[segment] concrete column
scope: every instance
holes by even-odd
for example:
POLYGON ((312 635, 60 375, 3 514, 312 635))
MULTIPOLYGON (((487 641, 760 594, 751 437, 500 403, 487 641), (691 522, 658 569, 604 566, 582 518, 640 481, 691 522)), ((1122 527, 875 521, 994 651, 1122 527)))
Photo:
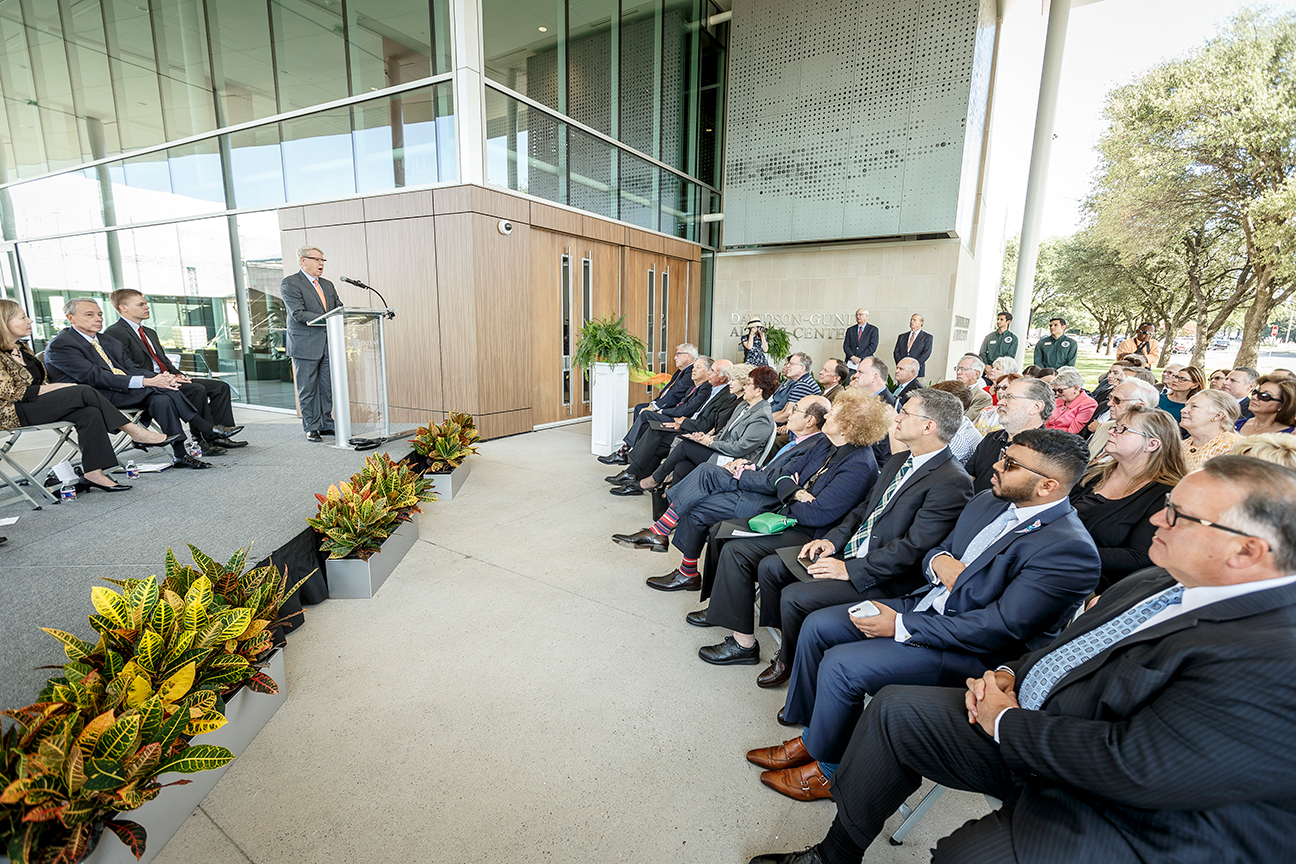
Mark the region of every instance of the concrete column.
MULTIPOLYGON (((105 227, 111 228, 117 224, 114 194, 108 165, 104 163, 96 166, 95 171, 100 193, 102 217, 105 227)), ((118 235, 116 231, 108 230, 105 235, 113 291, 125 287, 122 260, 118 235)), ((85 122, 93 159, 99 160, 107 156, 102 122, 97 118, 86 116, 85 122)))
POLYGON ((481 31, 481 0, 451 0, 450 7, 454 53, 453 60, 454 76, 453 83, 459 183, 485 184, 485 120, 483 78, 484 72, 481 31))
POLYGON ((1037 111, 1019 251, 1019 258, 1012 304, 1013 328, 1019 336, 1017 359, 1024 363, 1040 237, 1040 230, 1057 104, 1057 96, 1070 9, 1072 0, 1050 0, 1048 21, 1037 111))

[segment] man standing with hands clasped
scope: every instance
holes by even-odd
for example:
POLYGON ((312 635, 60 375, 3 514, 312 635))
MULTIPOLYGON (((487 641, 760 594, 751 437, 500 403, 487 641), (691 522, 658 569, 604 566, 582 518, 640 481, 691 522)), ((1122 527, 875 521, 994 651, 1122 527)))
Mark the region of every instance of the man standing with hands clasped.
POLYGON ((327 311, 343 306, 332 283, 322 277, 326 259, 317 247, 306 246, 298 249, 300 270, 287 276, 281 281, 281 296, 288 312, 286 341, 288 355, 292 358, 303 425, 308 441, 321 442, 321 435, 333 435, 331 379, 325 327, 308 324, 327 311))

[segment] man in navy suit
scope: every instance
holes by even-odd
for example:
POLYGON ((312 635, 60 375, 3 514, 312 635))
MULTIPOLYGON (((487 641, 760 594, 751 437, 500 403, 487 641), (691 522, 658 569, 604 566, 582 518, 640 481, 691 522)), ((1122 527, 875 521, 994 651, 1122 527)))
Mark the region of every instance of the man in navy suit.
POLYGON ((331 375, 325 327, 308 324, 328 311, 343 305, 332 283, 322 277, 326 260, 321 250, 312 246, 298 248, 299 270, 285 277, 281 283, 281 297, 288 312, 286 340, 288 354, 292 359, 303 425, 308 440, 319 443, 324 435, 333 435, 331 375))
POLYGON ((856 369, 863 358, 873 356, 876 352, 879 342, 879 332, 877 327, 868 323, 869 311, 863 307, 855 312, 856 325, 846 331, 843 346, 847 367, 852 370, 856 369))
MULTIPOLYGON (((666 409, 676 407, 697 389, 692 379, 693 365, 700 355, 696 346, 691 343, 681 343, 676 349, 674 356, 676 369, 671 378, 655 399, 649 402, 636 404, 634 408, 634 420, 638 421, 644 411, 659 413, 666 409)), ((623 441, 612 453, 597 457, 603 464, 628 465, 630 450, 644 426, 638 424, 631 427, 623 441)))
POLYGON ((1182 479, 1152 521, 1157 529, 1149 554, 1155 565, 1112 586, 1052 643, 957 687, 888 686, 868 703, 831 785, 838 812, 826 838, 804 851, 756 856, 751 864, 857 864, 889 818, 926 778, 939 784, 1000 798, 1004 806, 938 841, 932 861, 990 864, 1136 864, 1153 861, 1199 864, 1291 861, 1296 807, 1296 638, 1296 471, 1246 456, 1218 456, 1182 479))
POLYGON ((192 457, 185 451, 183 422, 189 422, 197 433, 206 437, 215 437, 214 429, 179 390, 180 383, 167 371, 155 374, 132 363, 119 343, 111 338, 99 338, 103 325, 103 313, 95 299, 82 297, 69 300, 65 307, 65 315, 70 325, 54 337, 45 348, 45 363, 52 382, 71 382, 94 387, 118 408, 144 408, 166 435, 175 436, 173 466, 197 469, 210 468, 210 463, 192 457))
POLYGON ((867 697, 890 683, 952 686, 1049 642, 1061 631, 1079 604, 1096 586, 1102 567, 1096 547, 1067 497, 1088 464, 1088 448, 1078 436, 1052 429, 1020 432, 995 466, 992 489, 971 499, 948 538, 926 554, 923 569, 929 585, 889 603, 879 600, 873 617, 853 617, 845 605, 818 610, 807 617, 798 644, 783 717, 786 722, 808 724, 801 738, 749 753, 749 760, 768 769, 760 778, 765 785, 800 801, 829 797, 828 782, 840 761, 867 697))
POLYGON ((897 337, 893 353, 894 360, 897 364, 906 357, 912 358, 917 361, 919 366, 918 377, 923 377, 925 373, 925 364, 931 355, 933 344, 933 338, 931 334, 923 330, 924 319, 922 315, 916 313, 911 316, 910 323, 910 330, 901 334, 897 337))

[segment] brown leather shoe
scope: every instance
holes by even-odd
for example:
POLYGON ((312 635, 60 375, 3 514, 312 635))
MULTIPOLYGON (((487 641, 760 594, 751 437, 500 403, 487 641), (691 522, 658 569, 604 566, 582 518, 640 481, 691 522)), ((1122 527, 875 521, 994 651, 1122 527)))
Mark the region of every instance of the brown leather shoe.
POLYGON ((767 668, 758 676, 757 681, 758 686, 764 688, 773 688, 785 683, 790 679, 791 667, 783 663, 777 654, 767 668))
POLYGON ((646 580, 646 584, 652 588, 663 591, 677 591, 681 590, 696 591, 701 590, 701 575, 690 577, 683 576, 678 568, 661 577, 651 577, 646 580))
POLYGON ((810 801, 831 798, 829 782, 820 769, 816 761, 808 764, 777 771, 764 771, 760 776, 761 783, 781 794, 799 801, 810 801))
POLYGON ((815 761, 805 748, 801 737, 799 736, 772 747, 755 749, 748 752, 746 757, 748 761, 768 770, 780 770, 800 766, 815 761))
POLYGON ((790 727, 802 726, 803 724, 791 722, 785 719, 784 713, 784 709, 780 708, 777 714, 776 719, 779 724, 790 727))
POLYGON ((612 538, 614 542, 627 547, 637 549, 649 549, 656 552, 667 552, 669 547, 669 537, 654 533, 650 528, 646 528, 632 534, 613 534, 612 538))

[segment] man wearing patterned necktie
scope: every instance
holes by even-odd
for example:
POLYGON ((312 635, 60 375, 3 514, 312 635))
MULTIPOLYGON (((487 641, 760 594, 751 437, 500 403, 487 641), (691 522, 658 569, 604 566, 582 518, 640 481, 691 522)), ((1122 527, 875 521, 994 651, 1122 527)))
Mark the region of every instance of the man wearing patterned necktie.
POLYGON ((925 556, 924 573, 929 584, 905 597, 875 603, 880 614, 865 619, 850 616, 849 605, 820 609, 807 617, 799 638, 784 713, 785 721, 806 724, 805 734, 777 746, 750 751, 748 760, 767 769, 760 781, 797 801, 828 797, 827 784, 843 754, 866 699, 887 684, 953 685, 1053 640, 1097 582, 1102 568, 1097 549, 1067 497, 1088 464, 1088 448, 1079 436, 1055 430, 1028 430, 1017 437, 995 465, 993 487, 970 500, 949 537, 925 556))
POLYGON ((1167 497, 1166 509, 1152 518, 1157 530, 1149 552, 1155 567, 1134 574, 1114 586, 1052 643, 958 688, 889 686, 866 707, 831 785, 838 815, 823 841, 801 852, 756 856, 751 864, 855 864, 898 806, 927 778, 939 784, 1001 798, 1003 807, 938 841, 932 861, 1072 864, 1171 861, 1181 864, 1291 861, 1291 825, 1296 823, 1296 618, 1296 471, 1245 456, 1219 456, 1185 477, 1167 497))
POLYGON ((288 312, 286 341, 287 353, 292 359, 303 424, 308 441, 321 442, 321 435, 333 435, 331 378, 325 328, 307 323, 342 304, 332 283, 322 277, 325 261, 322 251, 312 245, 298 248, 299 271, 286 276, 281 283, 281 296, 288 312))

